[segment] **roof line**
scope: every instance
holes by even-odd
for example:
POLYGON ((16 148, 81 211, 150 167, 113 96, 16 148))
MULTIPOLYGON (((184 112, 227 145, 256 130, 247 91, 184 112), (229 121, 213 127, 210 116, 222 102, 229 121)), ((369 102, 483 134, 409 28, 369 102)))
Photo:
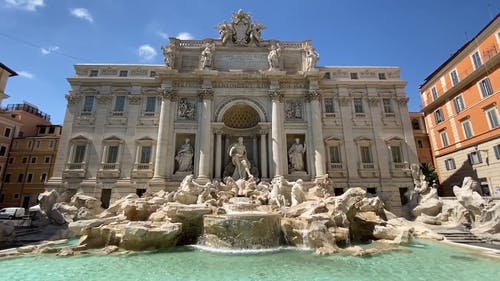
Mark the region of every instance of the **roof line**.
POLYGON ((9 77, 10 75, 10 77, 19 75, 14 71, 8 67, 4 64, 0 62, 0 68, 2 68, 6 70, 6 71, 10 73, 9 77))

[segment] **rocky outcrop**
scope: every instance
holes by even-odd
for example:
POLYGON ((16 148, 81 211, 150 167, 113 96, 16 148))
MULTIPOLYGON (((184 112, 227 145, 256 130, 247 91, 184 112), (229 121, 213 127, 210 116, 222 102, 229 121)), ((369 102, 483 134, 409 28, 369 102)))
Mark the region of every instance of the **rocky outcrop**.
POLYGON ((420 196, 418 205, 412 210, 412 216, 417 217, 423 214, 429 216, 435 216, 441 213, 443 204, 437 193, 437 189, 430 189, 427 193, 420 196))
POLYGON ((476 192, 477 187, 479 184, 470 177, 465 177, 461 188, 457 186, 453 186, 453 191, 459 203, 466 209, 474 216, 480 216, 486 204, 485 200, 481 196, 480 194, 476 192))

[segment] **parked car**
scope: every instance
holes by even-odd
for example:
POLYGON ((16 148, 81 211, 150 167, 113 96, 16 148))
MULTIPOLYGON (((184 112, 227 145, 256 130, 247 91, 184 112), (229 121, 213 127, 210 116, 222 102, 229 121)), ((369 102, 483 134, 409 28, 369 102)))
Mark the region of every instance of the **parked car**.
POLYGON ((24 208, 14 207, 8 207, 10 208, 5 208, 0 210, 0 219, 9 219, 22 218, 25 214, 25 210, 24 208))

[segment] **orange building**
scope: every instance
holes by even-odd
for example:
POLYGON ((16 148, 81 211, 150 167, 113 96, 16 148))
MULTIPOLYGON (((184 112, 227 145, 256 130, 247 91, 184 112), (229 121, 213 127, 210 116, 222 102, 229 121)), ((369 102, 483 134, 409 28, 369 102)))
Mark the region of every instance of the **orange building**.
POLYGON ((420 87, 420 91, 425 121, 431 144, 434 157, 434 163, 440 179, 440 194, 444 196, 452 196, 452 186, 461 184, 463 177, 470 176, 480 182, 483 195, 500 196, 500 118, 499 114, 500 98, 499 92, 500 84, 500 73, 498 69, 500 64, 500 18, 498 14, 491 22, 425 79, 424 83, 420 87))
POLYGON ((421 112, 410 112, 410 118, 411 122, 416 146, 417 156, 420 164, 424 164, 424 163, 433 165, 433 160, 429 137, 426 130, 424 118, 424 114, 421 112))
POLYGON ((58 148, 62 127, 58 125, 38 125, 36 136, 22 137, 14 138, 9 156, 8 163, 5 173, 2 194, 4 199, 3 206, 20 206, 27 208, 37 204, 38 195, 44 191, 44 184, 48 178, 52 175, 56 154, 58 148))

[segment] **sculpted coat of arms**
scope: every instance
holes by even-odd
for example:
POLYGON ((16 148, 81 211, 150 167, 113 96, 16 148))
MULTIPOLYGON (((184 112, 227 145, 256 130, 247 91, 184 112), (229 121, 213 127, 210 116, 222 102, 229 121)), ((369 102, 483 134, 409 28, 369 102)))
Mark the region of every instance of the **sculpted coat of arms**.
POLYGON ((217 25, 222 43, 224 45, 231 43, 238 46, 247 46, 252 43, 258 46, 261 40, 261 30, 267 28, 263 25, 252 21, 249 14, 240 9, 239 11, 233 14, 230 24, 225 21, 221 24, 217 25))

